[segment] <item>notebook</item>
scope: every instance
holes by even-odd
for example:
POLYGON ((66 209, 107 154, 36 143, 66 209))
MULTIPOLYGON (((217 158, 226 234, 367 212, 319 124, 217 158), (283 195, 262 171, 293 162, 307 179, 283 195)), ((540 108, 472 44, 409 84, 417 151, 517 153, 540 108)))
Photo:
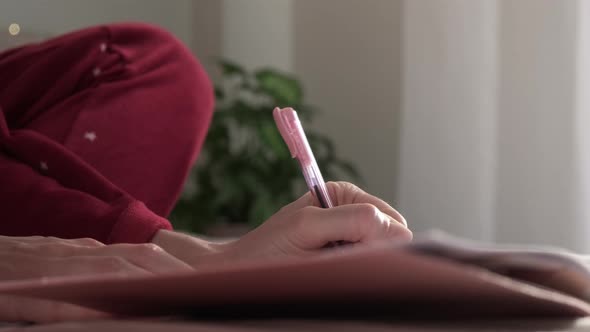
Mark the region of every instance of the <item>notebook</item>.
POLYGON ((0 283, 0 293, 61 301, 122 315, 158 315, 181 314, 210 317, 228 316, 253 317, 267 316, 278 317, 304 316, 339 317, 462 317, 578 317, 590 315, 590 266, 587 258, 556 248, 504 246, 472 242, 438 232, 420 236, 410 244, 383 243, 347 248, 328 249, 315 257, 242 262, 234 265, 221 264, 206 267, 193 272, 154 276, 122 277, 114 275, 102 275, 90 277, 70 277, 0 283))

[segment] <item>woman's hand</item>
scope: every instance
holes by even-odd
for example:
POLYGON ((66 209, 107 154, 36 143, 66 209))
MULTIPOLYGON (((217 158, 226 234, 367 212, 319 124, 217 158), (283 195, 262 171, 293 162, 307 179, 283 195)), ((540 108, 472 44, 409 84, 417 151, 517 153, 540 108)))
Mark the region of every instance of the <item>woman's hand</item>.
MULTIPOLYGON (((128 244, 106 245, 92 239, 80 239, 68 240, 56 238, 35 236, 29 237, 12 237, 0 236, 0 281, 28 279, 61 276, 93 275, 109 273, 125 276, 134 275, 145 275, 178 271, 189 271, 193 268, 153 244, 128 244)), ((0 295, 0 321, 23 321, 46 322, 107 317, 107 314, 64 303, 5 295, 0 295)))
MULTIPOLYGON (((327 184, 335 207, 328 209, 319 208, 309 193, 283 208, 261 226, 237 240, 225 243, 214 243, 183 234, 164 230, 159 231, 150 244, 128 244, 106 245, 91 239, 66 240, 48 237, 0 237, 0 281, 59 276, 111 273, 122 275, 144 275, 182 271, 190 271, 194 267, 220 263, 230 263, 247 259, 260 259, 287 256, 309 256, 317 253, 329 243, 342 240, 362 245, 382 240, 409 241, 412 237, 404 219, 397 211, 381 200, 364 192, 352 184, 340 182, 327 184)), ((106 317, 107 314, 63 303, 10 296, 0 295, 0 321, 26 321, 45 322, 106 317)))
POLYGON ((403 216, 384 201, 363 191, 352 184, 344 182, 327 183, 335 208, 321 209, 309 192, 296 201, 284 207, 259 227, 235 241, 224 243, 213 243, 183 234, 163 230, 158 232, 153 242, 193 266, 221 263, 229 263, 246 259, 256 259, 283 256, 309 256, 317 253, 328 244, 335 241, 346 241, 355 244, 366 244, 381 240, 402 241, 411 241, 412 235, 403 216))
POLYGON ((151 243, 141 244, 125 244, 105 245, 93 239, 86 238, 70 240, 50 237, 33 236, 29 237, 12 237, 0 236, 0 280, 18 280, 47 277, 75 275, 93 275, 107 273, 114 273, 122 275, 152 274, 188 270, 192 269, 189 265, 166 252, 156 245, 151 243))
POLYGON ((406 242, 412 240, 412 235, 403 216, 389 205, 380 199, 365 192, 351 183, 343 182, 333 182, 326 184, 335 207, 328 209, 320 208, 309 192, 296 201, 284 207, 261 226, 232 243, 228 243, 224 253, 228 260, 240 260, 250 258, 260 258, 278 256, 309 256, 317 253, 328 244, 338 241, 345 241, 354 244, 367 244, 378 241, 386 240, 406 242))

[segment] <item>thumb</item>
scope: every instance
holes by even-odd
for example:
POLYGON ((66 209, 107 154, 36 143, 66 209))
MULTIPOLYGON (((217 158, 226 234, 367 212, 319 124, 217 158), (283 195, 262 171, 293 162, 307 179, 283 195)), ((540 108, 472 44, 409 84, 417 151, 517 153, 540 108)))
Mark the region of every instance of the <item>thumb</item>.
POLYGON ((293 232, 295 239, 299 239, 301 249, 319 249, 331 242, 340 241, 368 243, 386 239, 409 241, 412 237, 411 231, 402 225, 384 214, 375 205, 364 203, 358 204, 349 204, 326 209, 309 206, 298 211, 297 222, 293 224, 298 228, 293 232))

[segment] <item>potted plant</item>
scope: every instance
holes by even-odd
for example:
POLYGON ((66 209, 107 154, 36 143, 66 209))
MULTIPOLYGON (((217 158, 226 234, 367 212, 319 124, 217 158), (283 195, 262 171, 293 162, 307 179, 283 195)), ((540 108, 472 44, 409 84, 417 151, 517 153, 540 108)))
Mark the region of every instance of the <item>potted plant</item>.
POLYGON ((211 125, 198 162, 192 170, 182 195, 171 215, 171 220, 177 229, 207 234, 218 225, 235 225, 242 232, 262 223, 283 206, 295 200, 307 190, 298 163, 293 160, 275 125, 272 113, 274 107, 292 107, 297 111, 306 131, 307 136, 326 181, 342 177, 360 181, 360 176, 353 165, 337 156, 334 145, 328 137, 309 129, 309 124, 318 111, 303 101, 303 90, 299 81, 290 75, 268 68, 250 72, 233 62, 223 60, 218 62, 221 74, 220 82, 215 86, 216 106, 211 125))

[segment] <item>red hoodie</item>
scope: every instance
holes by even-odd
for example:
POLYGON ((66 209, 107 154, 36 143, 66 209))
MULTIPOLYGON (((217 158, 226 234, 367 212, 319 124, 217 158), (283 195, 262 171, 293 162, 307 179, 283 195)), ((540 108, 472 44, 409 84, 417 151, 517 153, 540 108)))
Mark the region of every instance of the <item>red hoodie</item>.
POLYGON ((106 243, 128 242, 133 243, 149 241, 158 229, 171 229, 170 223, 164 218, 170 211, 179 195, 184 181, 201 147, 211 118, 214 100, 210 82, 204 70, 185 47, 167 32, 146 24, 116 24, 77 31, 37 45, 30 45, 0 53, 0 234, 13 236, 41 235, 68 238, 90 237, 106 243))

